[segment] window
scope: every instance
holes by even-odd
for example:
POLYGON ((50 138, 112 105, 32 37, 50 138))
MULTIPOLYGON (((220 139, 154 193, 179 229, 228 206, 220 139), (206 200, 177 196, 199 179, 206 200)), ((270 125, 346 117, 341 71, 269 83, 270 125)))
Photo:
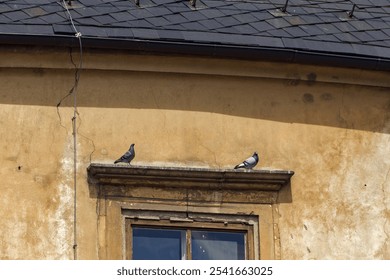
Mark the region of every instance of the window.
POLYGON ((295 172, 280 170, 262 170, 244 171, 170 167, 122 166, 92 163, 88 168, 88 177, 90 196, 97 199, 97 246, 99 259, 272 259, 280 259, 280 249, 277 206, 274 204, 291 202, 290 179, 295 172))
POLYGON ((129 215, 126 219, 126 230, 127 258, 135 260, 184 260, 188 259, 197 260, 243 260, 253 258, 254 238, 254 225, 257 225, 257 218, 253 216, 221 215, 200 214, 192 213, 187 217, 187 213, 174 212, 124 211, 124 216, 129 215))
POLYGON ((143 227, 133 226, 131 235, 132 241, 132 259, 137 260, 183 260, 187 259, 200 260, 244 260, 246 253, 245 246, 246 232, 219 231, 210 229, 201 230, 193 229, 173 229, 163 228, 143 227), (190 247, 187 248, 188 243, 190 247))

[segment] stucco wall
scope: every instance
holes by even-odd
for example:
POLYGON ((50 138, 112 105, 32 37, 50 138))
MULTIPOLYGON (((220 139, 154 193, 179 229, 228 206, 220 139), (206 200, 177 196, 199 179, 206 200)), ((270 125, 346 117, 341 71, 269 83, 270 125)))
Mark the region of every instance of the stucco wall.
MULTIPOLYGON (((111 163, 127 149, 130 143, 136 143, 135 165, 144 165, 231 168, 257 150, 260 156, 259 169, 283 169, 296 171, 291 184, 292 202, 274 206, 275 235, 278 243, 275 249, 282 259, 390 259, 390 212, 390 77, 389 73, 358 70, 215 59, 137 55, 91 51, 86 50, 83 59, 84 65, 78 89, 77 141, 77 211, 78 257, 84 259, 98 259, 96 199, 91 196, 86 177, 86 169, 90 162, 111 163)), ((65 99, 57 110, 56 104, 73 88, 74 72, 69 51, 57 49, 2 48, 0 52, 0 129, 3 143, 0 147, 0 193, 0 259, 73 259, 73 173, 72 98, 65 99)), ((73 52, 73 59, 77 62, 78 54, 73 52)))

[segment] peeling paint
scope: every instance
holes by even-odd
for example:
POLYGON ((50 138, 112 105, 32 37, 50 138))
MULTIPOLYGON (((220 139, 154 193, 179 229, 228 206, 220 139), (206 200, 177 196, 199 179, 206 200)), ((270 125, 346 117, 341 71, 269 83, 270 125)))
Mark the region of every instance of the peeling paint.
POLYGON ((52 217, 49 221, 50 226, 49 230, 51 234, 50 237, 55 247, 54 252, 51 252, 56 259, 71 259, 72 254, 73 230, 73 200, 74 196, 73 183, 73 174, 74 166, 72 140, 74 139, 70 137, 66 144, 64 152, 61 161, 61 165, 59 175, 60 180, 57 186, 57 206, 52 217))
MULTIPOLYGON (((92 160, 97 163, 112 163, 129 143, 136 143, 138 148, 134 165, 213 168, 232 168, 247 154, 257 150, 261 156, 257 168, 295 170, 291 186, 291 201, 275 206, 272 215, 264 224, 270 224, 274 249, 267 256, 288 259, 390 259, 390 156, 390 102, 388 73, 298 65, 270 64, 251 62, 196 59, 196 74, 188 58, 137 56, 126 54, 88 53, 87 67, 78 91, 79 113, 83 120, 78 132, 78 204, 80 255, 87 259, 98 258, 97 245, 104 237, 104 225, 97 226, 97 215, 105 213, 106 208, 96 211, 97 197, 89 188, 86 172, 91 156, 92 145, 97 147, 92 160)), ((0 148, 0 174, 2 178, 0 202, 0 258, 72 259, 73 231, 73 139, 71 133, 72 108, 69 100, 64 101, 60 109, 62 123, 66 129, 61 128, 55 105, 69 90, 74 78, 67 50, 62 53, 60 61, 56 59, 61 50, 44 52, 39 57, 29 56, 27 52, 14 52, 4 67, 0 79, 3 89, 0 95, 0 132, 3 137, 3 144, 0 148), (20 67, 27 61, 32 68, 20 67), (40 68, 33 65, 48 65, 40 68)), ((218 212, 220 204, 204 210, 218 212)), ((222 199, 224 194, 217 193, 215 199, 222 199)), ((245 208, 250 212, 249 203, 245 208)))
POLYGON ((53 217, 49 220, 49 224, 50 238, 53 242, 54 246, 53 252, 51 252, 52 256, 56 259, 71 259, 71 255, 73 231, 72 232, 73 227, 71 217, 72 206, 73 198, 73 190, 68 186, 63 184, 59 184, 58 187, 59 192, 58 193, 59 200, 58 207, 55 211, 53 217))

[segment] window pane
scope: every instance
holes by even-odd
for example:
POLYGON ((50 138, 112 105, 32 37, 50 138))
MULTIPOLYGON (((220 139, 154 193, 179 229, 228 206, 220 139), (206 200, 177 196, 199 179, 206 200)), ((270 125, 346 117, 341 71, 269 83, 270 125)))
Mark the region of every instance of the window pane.
POLYGON ((185 238, 185 230, 156 229, 136 227, 133 227, 133 260, 179 260, 185 258, 185 251, 186 245, 185 238))
POLYGON ((191 241, 192 247, 192 260, 245 260, 245 233, 222 232, 220 231, 192 231, 191 241))

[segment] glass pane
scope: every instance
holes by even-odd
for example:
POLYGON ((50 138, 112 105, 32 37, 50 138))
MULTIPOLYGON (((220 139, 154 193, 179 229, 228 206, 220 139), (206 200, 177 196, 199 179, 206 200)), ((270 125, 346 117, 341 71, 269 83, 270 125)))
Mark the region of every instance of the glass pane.
POLYGON ((186 250, 185 230, 156 229, 152 228, 133 227, 133 260, 176 260, 185 259, 186 250))
POLYGON ((245 260, 245 233, 240 232, 204 231, 192 231, 191 241, 192 249, 192 260, 245 260))

